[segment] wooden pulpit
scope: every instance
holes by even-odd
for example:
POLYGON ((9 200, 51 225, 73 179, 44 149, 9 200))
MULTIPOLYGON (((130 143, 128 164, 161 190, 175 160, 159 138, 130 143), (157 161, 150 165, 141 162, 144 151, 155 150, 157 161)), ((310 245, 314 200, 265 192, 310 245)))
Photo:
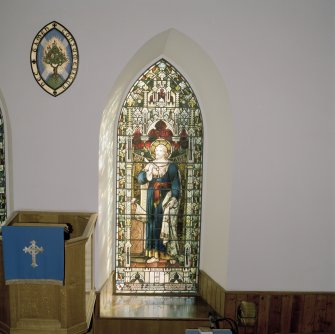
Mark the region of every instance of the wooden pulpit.
POLYGON ((6 222, 6 226, 52 226, 63 225, 72 227, 72 231, 64 242, 64 281, 60 285, 43 282, 26 283, 26 282, 6 284, 4 272, 3 245, 2 237, 0 237, 0 333, 29 334, 37 333, 42 334, 86 333, 89 327, 93 312, 95 300, 95 293, 93 275, 93 252, 94 230, 98 214, 89 213, 57 212, 34 212, 27 211, 14 213, 6 222))

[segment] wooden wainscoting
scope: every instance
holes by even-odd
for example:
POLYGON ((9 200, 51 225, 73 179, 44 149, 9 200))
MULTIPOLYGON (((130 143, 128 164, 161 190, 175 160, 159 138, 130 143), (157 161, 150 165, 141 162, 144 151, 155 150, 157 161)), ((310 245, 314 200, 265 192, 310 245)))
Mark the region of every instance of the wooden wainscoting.
POLYGON ((201 297, 206 300, 208 304, 214 308, 219 315, 237 320, 237 310, 241 301, 250 301, 256 303, 257 314, 256 325, 252 327, 239 327, 239 334, 259 334, 292 333, 296 332, 305 333, 322 332, 335 333, 335 293, 305 292, 240 292, 226 291, 203 271, 200 272, 199 290, 201 297))

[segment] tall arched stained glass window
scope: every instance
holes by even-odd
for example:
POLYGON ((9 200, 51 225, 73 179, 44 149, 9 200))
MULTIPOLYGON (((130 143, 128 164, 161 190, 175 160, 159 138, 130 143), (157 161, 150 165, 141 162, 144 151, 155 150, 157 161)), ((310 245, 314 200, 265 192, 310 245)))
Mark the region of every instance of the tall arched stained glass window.
POLYGON ((5 128, 4 119, 0 108, 0 225, 2 225, 5 221, 7 217, 6 191, 6 175, 5 154, 5 128))
POLYGON ((203 129, 201 113, 197 99, 190 85, 178 70, 162 58, 142 74, 131 88, 125 99, 118 121, 117 150, 117 184, 116 269, 116 293, 196 293, 198 284, 202 190, 202 171, 203 129))

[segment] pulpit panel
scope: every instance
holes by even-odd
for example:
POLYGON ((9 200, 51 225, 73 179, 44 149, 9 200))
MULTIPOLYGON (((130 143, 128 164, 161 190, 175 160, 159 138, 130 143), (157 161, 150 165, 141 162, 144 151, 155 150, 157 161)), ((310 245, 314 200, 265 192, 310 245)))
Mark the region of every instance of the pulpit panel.
MULTIPOLYGON (((64 281, 59 284, 43 282, 5 282, 3 267, 3 257, 1 252, 0 267, 0 291, 4 291, 4 298, 0 298, 0 311, 4 309, 9 311, 8 314, 0 312, 0 331, 13 334, 25 333, 29 334, 40 333, 48 333, 61 334, 70 333, 74 334, 84 333, 89 326, 93 312, 95 297, 93 274, 93 237, 97 214, 88 213, 17 212, 13 214, 6 224, 18 227, 27 226, 37 227, 44 226, 66 226, 71 225, 71 232, 64 244, 64 252, 65 264, 64 281)), ((32 255, 27 260, 32 262, 32 255)), ((0 237, 0 243, 4 242, 0 237)), ((64 233, 64 238, 68 235, 64 233)))

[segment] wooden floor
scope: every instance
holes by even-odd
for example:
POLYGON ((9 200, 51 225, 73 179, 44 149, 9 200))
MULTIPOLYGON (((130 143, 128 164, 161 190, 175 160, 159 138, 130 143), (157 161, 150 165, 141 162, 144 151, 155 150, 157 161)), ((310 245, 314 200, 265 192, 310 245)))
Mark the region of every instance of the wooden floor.
POLYGON ((197 328, 211 325, 209 324, 209 312, 213 311, 211 307, 201 298, 197 296, 182 296, 124 295, 113 295, 112 282, 108 282, 101 291, 97 299, 98 305, 95 312, 94 321, 94 334, 102 334, 106 333, 121 334, 160 334, 171 333, 172 329, 174 334, 184 334, 186 328, 197 328))
POLYGON ((161 318, 168 319, 208 319, 210 308, 200 297, 150 296, 118 296, 113 295, 108 298, 108 302, 101 305, 100 312, 100 317, 105 318, 152 318, 157 319, 161 318))

